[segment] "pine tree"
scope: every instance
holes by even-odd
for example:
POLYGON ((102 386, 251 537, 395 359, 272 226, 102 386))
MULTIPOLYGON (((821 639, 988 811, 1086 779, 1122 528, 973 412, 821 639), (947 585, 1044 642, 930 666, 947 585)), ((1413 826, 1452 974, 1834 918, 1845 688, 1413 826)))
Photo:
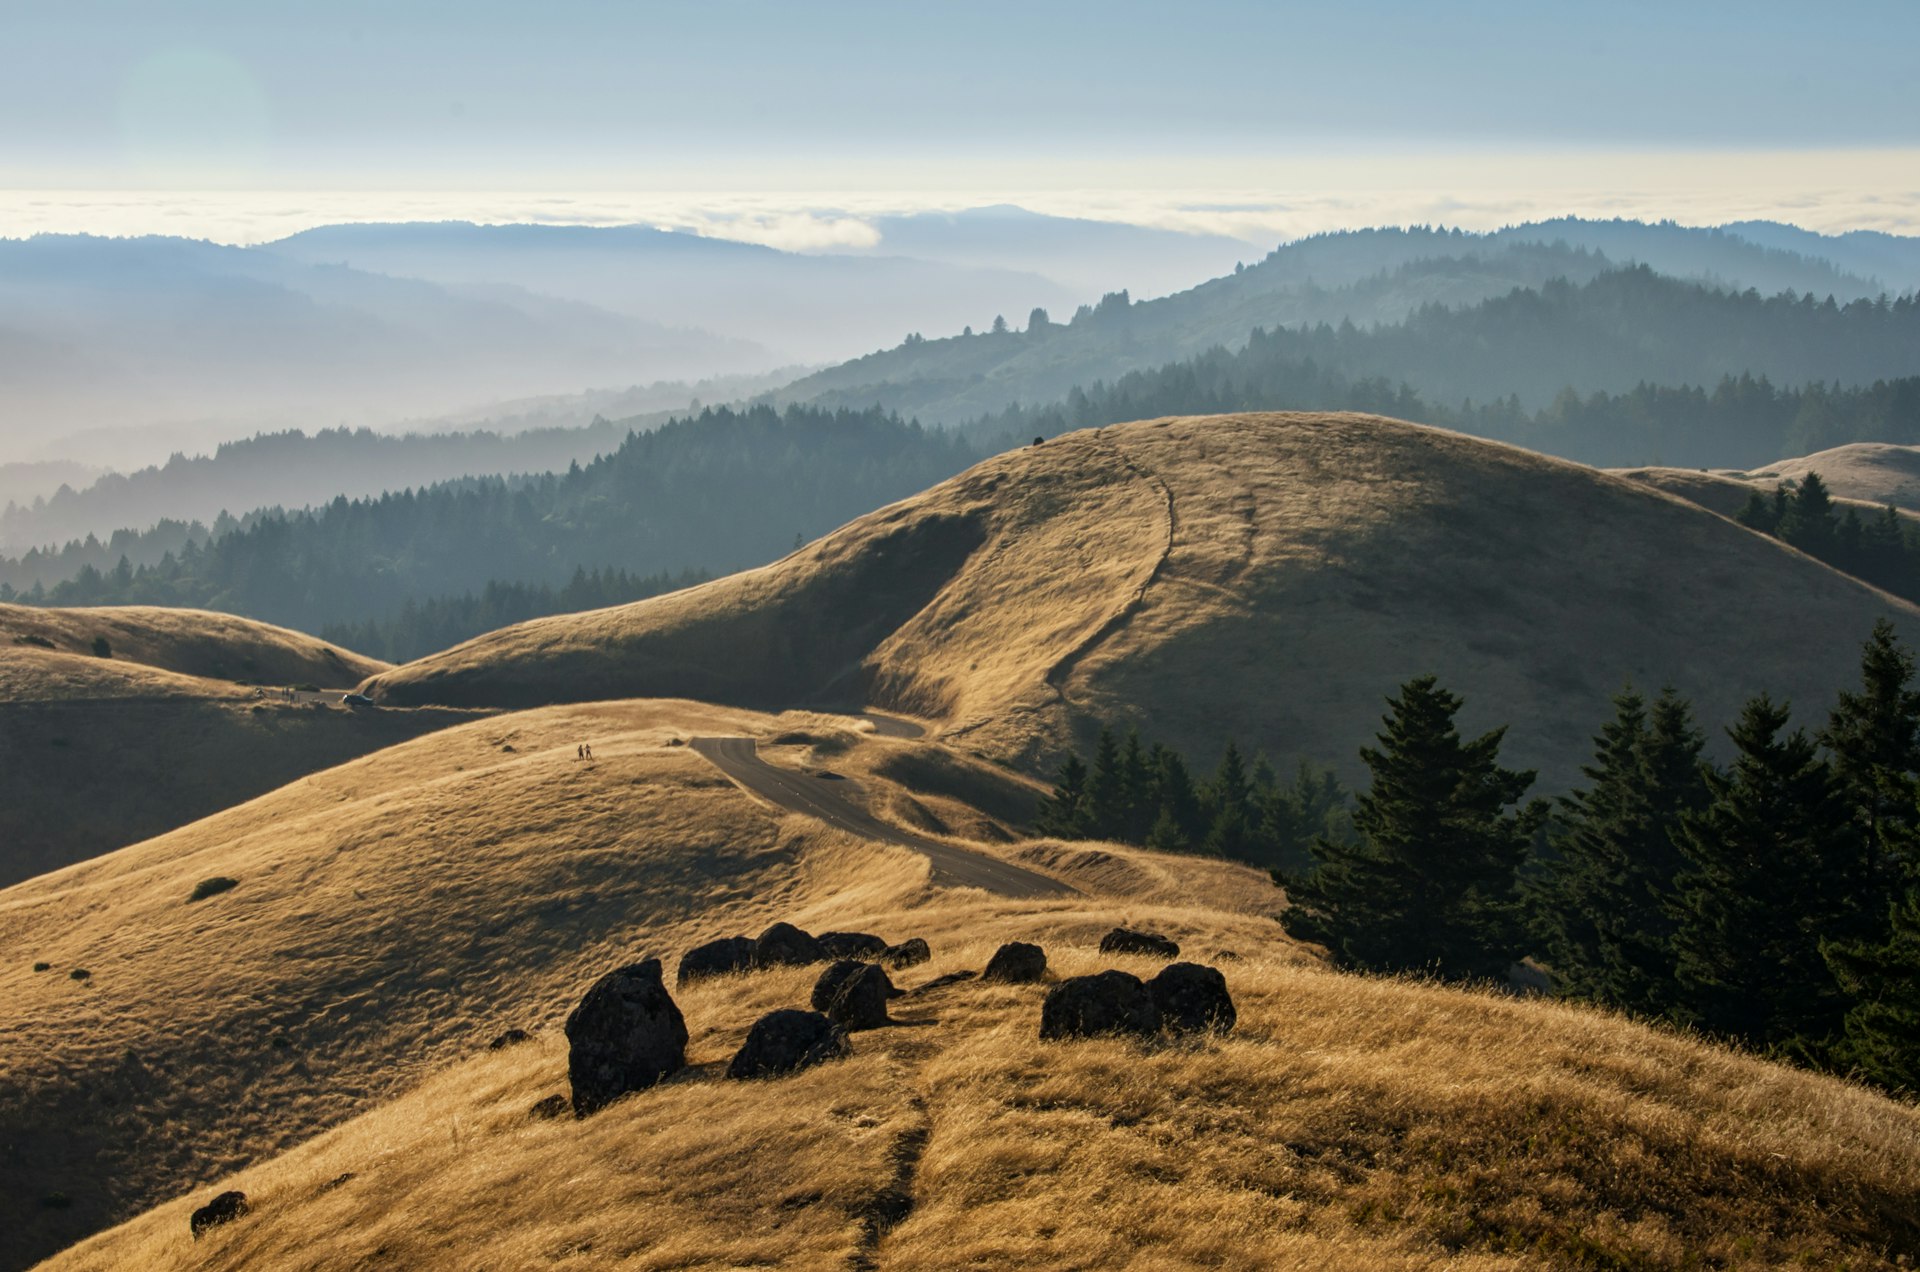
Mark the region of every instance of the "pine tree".
POLYGON ((1836 545, 1836 531, 1833 506, 1829 493, 1817 473, 1809 471, 1787 503, 1776 530, 1780 538, 1810 554, 1824 559, 1833 555, 1836 545))
POLYGON ((1674 1000, 1671 987, 1673 879, 1681 863, 1674 840, 1683 812, 1700 807, 1705 791, 1699 754, 1703 743, 1684 702, 1669 690, 1656 702, 1652 722, 1641 697, 1628 688, 1615 698, 1615 716, 1596 737, 1594 761, 1582 769, 1589 785, 1562 798, 1553 856, 1534 889, 1537 924, 1557 983, 1565 994, 1653 1014, 1666 1010, 1674 1000))
POLYGON ((1131 729, 1119 760, 1120 786, 1119 802, 1122 810, 1120 825, 1112 837, 1128 843, 1138 844, 1145 842, 1156 820, 1158 809, 1154 788, 1154 773, 1137 729, 1131 729))
POLYGON ((1189 851, 1203 838, 1205 831, 1200 799, 1186 762, 1178 752, 1156 744, 1150 752, 1149 760, 1154 772, 1154 798, 1157 809, 1155 821, 1148 840, 1149 846, 1168 851, 1189 851))
POLYGON ((1820 952, 1820 941, 1833 935, 1831 897, 1826 880, 1837 859, 1844 862, 1853 833, 1834 775, 1803 730, 1785 733, 1790 711, 1762 695, 1749 702, 1729 733, 1737 754, 1729 773, 1708 773, 1712 804, 1684 820, 1683 846, 1687 864, 1677 882, 1676 977, 1686 1000, 1680 1013, 1710 1030, 1761 1046, 1808 1054, 1816 1052, 1835 1033, 1846 1004, 1820 952))
POLYGON ((1202 847, 1207 854, 1235 859, 1245 859, 1251 849, 1255 830, 1252 796, 1253 788, 1237 744, 1229 740, 1225 747, 1220 766, 1202 797, 1209 826, 1202 847))
POLYGON ((1083 830, 1086 837, 1100 839, 1113 839, 1118 835, 1125 822, 1125 792, 1118 741, 1110 728, 1103 727, 1098 737, 1093 764, 1087 781, 1083 830))
POLYGON ((1920 691, 1914 690, 1915 657, 1901 645, 1892 623, 1883 618, 1876 625, 1862 650, 1860 691, 1842 691, 1819 740, 1832 754, 1834 772, 1844 790, 1860 835, 1861 851, 1854 904, 1864 921, 1861 936, 1875 932, 1899 895, 1904 858, 1911 852, 1915 837, 1916 792, 1920 786, 1920 691))
POLYGON ((1450 978, 1502 977, 1522 946, 1516 878, 1545 807, 1513 808, 1532 784, 1535 774, 1500 768, 1498 756, 1504 728, 1464 742, 1453 720, 1463 703, 1429 675, 1408 682, 1390 702, 1377 748, 1362 748, 1361 757, 1373 775, 1370 789, 1357 799, 1353 820, 1360 841, 1348 846, 1322 837, 1312 846, 1317 867, 1305 877, 1282 876, 1291 903, 1281 920, 1291 935, 1327 945, 1345 966, 1384 971, 1429 970, 1450 978))
POLYGON ((1834 1049, 1833 1061, 1888 1089, 1911 1094, 1920 1093, 1920 885, 1915 885, 1890 912, 1886 938, 1878 943, 1828 944, 1822 949, 1829 967, 1854 1002, 1843 1021, 1844 1036, 1834 1049))
POLYGON ((1036 833, 1064 838, 1086 838, 1088 769, 1076 755, 1069 755, 1062 765, 1053 791, 1043 799, 1035 818, 1036 833))
POLYGON ((1303 758, 1290 785, 1273 788, 1260 807, 1260 844, 1265 864, 1280 872, 1298 873, 1311 867, 1310 845, 1321 836, 1343 840, 1350 838, 1345 820, 1346 793, 1332 770, 1320 771, 1303 758))

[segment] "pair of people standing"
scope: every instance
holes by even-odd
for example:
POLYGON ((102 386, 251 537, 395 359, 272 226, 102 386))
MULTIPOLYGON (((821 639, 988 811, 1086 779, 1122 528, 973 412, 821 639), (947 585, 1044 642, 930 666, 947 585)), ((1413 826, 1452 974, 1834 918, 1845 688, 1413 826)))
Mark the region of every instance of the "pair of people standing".
POLYGON ((577 758, 582 759, 589 759, 594 758, 590 744, 583 744, 577 745, 577 758))

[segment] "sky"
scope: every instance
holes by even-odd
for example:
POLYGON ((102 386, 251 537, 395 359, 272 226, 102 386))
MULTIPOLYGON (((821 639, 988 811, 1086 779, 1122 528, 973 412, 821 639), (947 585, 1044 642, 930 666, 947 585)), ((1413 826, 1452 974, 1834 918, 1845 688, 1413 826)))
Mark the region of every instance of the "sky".
POLYGON ((1920 17, 1915 0, 1564 2, 1557 0, 1347 0, 1339 4, 1047 0, 859 3, 410 2, 0 0, 0 231, 170 232, 248 242, 331 220, 442 218, 664 223, 801 248, 858 244, 868 214, 994 202, 1264 239, 1345 225, 1437 221, 1479 228, 1552 213, 1671 215, 1698 223, 1768 215, 1819 229, 1880 228, 1920 233, 1920 95, 1910 90, 1920 17))

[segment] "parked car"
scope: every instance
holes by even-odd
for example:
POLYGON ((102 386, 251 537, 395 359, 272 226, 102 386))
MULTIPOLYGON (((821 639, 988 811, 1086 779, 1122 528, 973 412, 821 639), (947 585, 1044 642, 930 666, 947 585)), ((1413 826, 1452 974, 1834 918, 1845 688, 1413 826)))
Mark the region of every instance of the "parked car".
POLYGON ((341 699, 342 704, 352 707, 374 707, 378 705, 368 696, 357 692, 348 692, 341 699))

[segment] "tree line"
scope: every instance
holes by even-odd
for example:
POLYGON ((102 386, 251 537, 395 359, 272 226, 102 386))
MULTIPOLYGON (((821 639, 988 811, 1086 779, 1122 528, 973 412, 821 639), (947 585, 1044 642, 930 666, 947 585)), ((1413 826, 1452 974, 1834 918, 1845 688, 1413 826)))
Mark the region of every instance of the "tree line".
POLYGON ((564 587, 493 581, 476 593, 406 602, 396 615, 354 624, 334 624, 320 628, 321 639, 389 662, 406 662, 449 647, 486 632, 534 618, 626 604, 709 581, 712 576, 700 571, 637 576, 612 568, 590 572, 580 567, 564 587))
POLYGON ((1531 796, 1536 774, 1500 764, 1504 728, 1465 738, 1454 723, 1463 701, 1428 675, 1406 683, 1390 701, 1375 743, 1359 751, 1371 782, 1348 803, 1328 777, 1317 780, 1327 802, 1301 800, 1311 770, 1289 791, 1240 776, 1236 749, 1192 799, 1201 838, 1159 832, 1180 822, 1180 785, 1163 747, 1138 749, 1104 734, 1092 766, 1070 757, 1036 821, 1043 832, 1226 853, 1269 864, 1290 901, 1280 920, 1291 936, 1325 946, 1338 966, 1370 972, 1427 974, 1455 981, 1505 981, 1523 959, 1537 960, 1558 994, 1688 1026, 1795 1062, 1853 1074, 1892 1090, 1920 1092, 1920 699, 1913 657, 1884 620, 1864 645, 1859 686, 1843 691, 1817 731, 1791 727, 1788 705, 1757 695, 1726 730, 1732 759, 1713 764, 1688 702, 1669 689, 1649 700, 1629 687, 1616 697, 1579 787, 1551 800, 1531 796))
POLYGON ((221 609, 314 632, 328 626, 403 622, 406 605, 434 597, 483 596, 489 584, 564 591, 578 572, 625 571, 630 580, 723 573, 764 563, 861 514, 935 484, 984 456, 977 447, 887 412, 763 407, 709 410, 627 438, 615 450, 565 472, 517 478, 467 478, 297 511, 271 510, 206 537, 168 527, 163 550, 148 554, 145 535, 116 536, 121 559, 108 563, 59 554, 0 560, 0 598, 55 605, 141 603, 221 609), (49 563, 73 568, 54 581, 43 574, 49 563))
POLYGON ((1725 376, 1712 386, 1642 384, 1617 392, 1580 393, 1563 386, 1545 406, 1529 410, 1517 395, 1447 400, 1412 384, 1406 373, 1358 374, 1339 359, 1303 352, 1292 333, 1255 330, 1241 350, 1213 349, 1192 358, 1072 389, 1058 402, 1009 408, 975 418, 960 431, 1003 448, 1023 439, 1159 416, 1277 410, 1361 411, 1454 429, 1598 466, 1749 467, 1854 441, 1920 444, 1920 375, 1848 387, 1820 381, 1791 388, 1745 372, 1725 376))

